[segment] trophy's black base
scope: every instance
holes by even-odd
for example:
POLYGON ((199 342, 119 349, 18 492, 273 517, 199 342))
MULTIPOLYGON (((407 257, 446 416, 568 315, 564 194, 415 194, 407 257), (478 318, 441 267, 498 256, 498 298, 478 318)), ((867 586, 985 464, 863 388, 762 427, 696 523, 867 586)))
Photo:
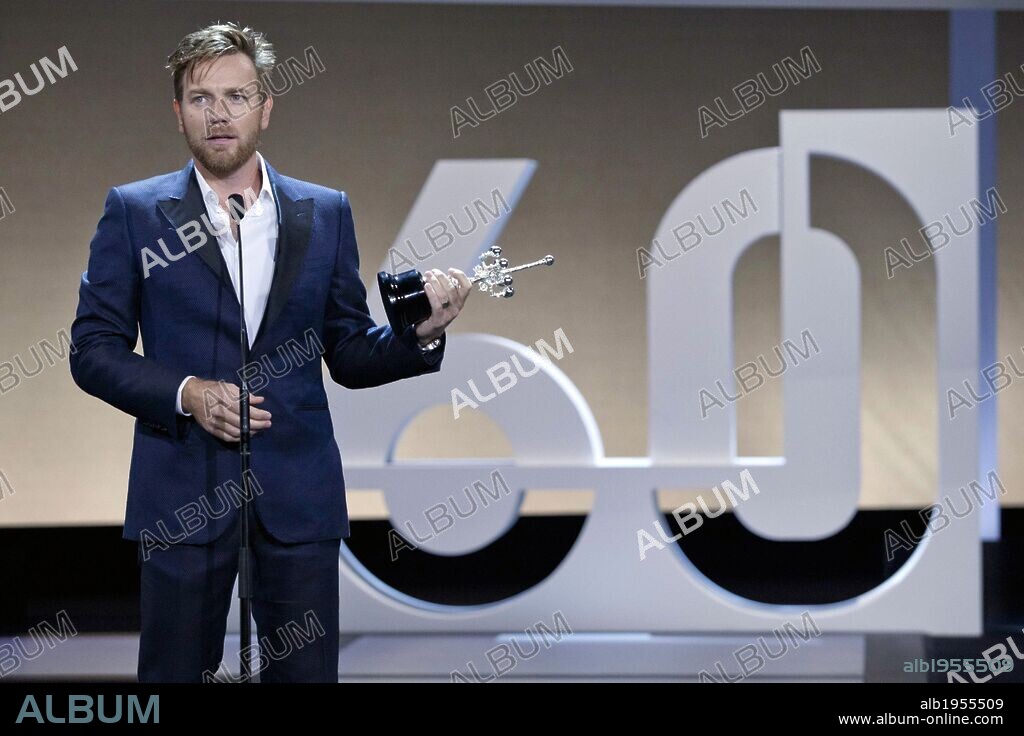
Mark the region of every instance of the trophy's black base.
POLYGON ((382 300, 390 325, 395 333, 402 333, 410 324, 415 324, 429 317, 432 311, 429 300, 426 294, 422 274, 416 270, 409 270, 395 275, 384 271, 378 273, 377 278, 382 300))

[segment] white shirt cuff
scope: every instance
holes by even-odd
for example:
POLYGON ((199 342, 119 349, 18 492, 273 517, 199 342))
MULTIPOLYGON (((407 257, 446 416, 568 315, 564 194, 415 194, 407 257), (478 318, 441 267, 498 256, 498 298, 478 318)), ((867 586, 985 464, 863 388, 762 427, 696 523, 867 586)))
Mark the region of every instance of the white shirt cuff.
POLYGON ((177 413, 186 416, 191 416, 191 414, 183 410, 181 401, 183 388, 186 382, 195 376, 187 376, 178 387, 176 403, 176 409, 177 413))

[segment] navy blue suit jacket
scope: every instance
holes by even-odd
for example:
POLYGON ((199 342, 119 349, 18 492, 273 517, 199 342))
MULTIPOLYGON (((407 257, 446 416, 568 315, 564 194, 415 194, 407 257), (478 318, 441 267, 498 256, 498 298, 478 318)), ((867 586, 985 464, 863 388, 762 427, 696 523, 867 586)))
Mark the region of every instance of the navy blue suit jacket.
MULTIPOLYGON (((110 189, 81 280, 78 309, 71 331, 70 369, 76 383, 85 391, 136 418, 123 537, 154 546, 177 542, 204 543, 218 538, 238 512, 242 487, 238 445, 215 438, 193 419, 176 413, 177 389, 186 376, 240 383, 241 354, 239 302, 205 210, 191 160, 182 170, 110 189), (133 351, 141 332, 144 357, 133 351), (197 245, 196 225, 208 239, 197 245), (153 253, 167 264, 154 266, 153 253)), ((268 531, 282 542, 308 542, 350 536, 341 458, 328 407, 319 352, 334 381, 348 388, 371 387, 440 370, 445 341, 431 354, 421 354, 412 325, 398 336, 388 325, 377 326, 368 313, 351 210, 346 193, 281 175, 266 164, 278 211, 278 247, 271 289, 263 320, 251 349, 249 373, 253 393, 266 397, 260 407, 272 412, 272 426, 253 435, 251 464, 255 509, 268 531)))

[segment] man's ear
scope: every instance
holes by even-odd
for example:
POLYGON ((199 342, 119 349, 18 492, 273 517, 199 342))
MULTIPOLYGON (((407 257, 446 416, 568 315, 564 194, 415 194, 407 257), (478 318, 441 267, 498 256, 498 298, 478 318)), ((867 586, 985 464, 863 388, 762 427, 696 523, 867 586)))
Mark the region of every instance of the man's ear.
POLYGON ((273 105, 273 98, 268 94, 262 109, 261 120, 261 130, 265 130, 268 128, 270 115, 273 105))
POLYGON ((172 106, 176 116, 178 123, 178 129, 180 133, 184 133, 183 123, 178 100, 175 97, 172 101, 172 106))

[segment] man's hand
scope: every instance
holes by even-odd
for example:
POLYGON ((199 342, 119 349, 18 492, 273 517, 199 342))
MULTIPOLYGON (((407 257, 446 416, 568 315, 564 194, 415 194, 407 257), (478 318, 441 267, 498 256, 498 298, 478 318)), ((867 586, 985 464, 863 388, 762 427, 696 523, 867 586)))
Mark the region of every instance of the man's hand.
POLYGON ((473 289, 473 285, 463 271, 450 267, 447 275, 439 269, 430 269, 423 274, 425 284, 424 288, 431 306, 431 316, 417 324, 415 331, 420 345, 424 346, 442 335, 447 327, 460 312, 466 300, 473 289))
MULTIPOLYGON (((222 440, 230 442, 238 442, 241 436, 239 406, 240 389, 236 385, 221 381, 212 381, 192 378, 187 381, 182 390, 182 408, 193 415, 201 426, 209 433, 222 440)), ((254 434, 271 426, 271 413, 253 406, 264 401, 264 397, 250 394, 250 433, 254 434)))

